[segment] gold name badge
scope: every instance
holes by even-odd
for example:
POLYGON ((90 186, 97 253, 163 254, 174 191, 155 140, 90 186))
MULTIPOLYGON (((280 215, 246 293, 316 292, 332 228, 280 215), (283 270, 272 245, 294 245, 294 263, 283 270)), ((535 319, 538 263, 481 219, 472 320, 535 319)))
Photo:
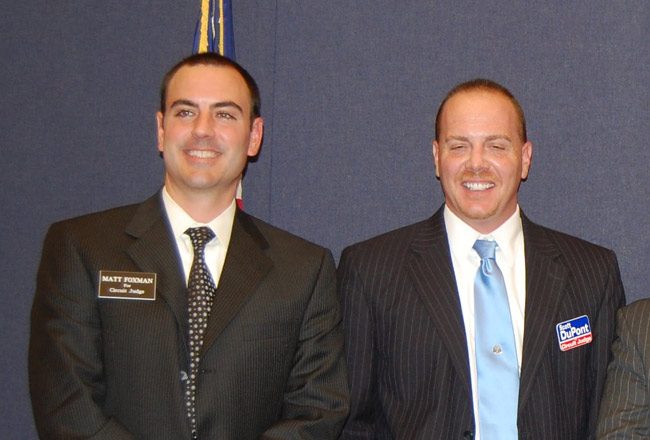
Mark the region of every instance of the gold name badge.
POLYGON ((157 273, 113 271, 101 270, 99 273, 99 283, 98 298, 133 300, 139 300, 152 301, 156 299, 156 285, 157 273))

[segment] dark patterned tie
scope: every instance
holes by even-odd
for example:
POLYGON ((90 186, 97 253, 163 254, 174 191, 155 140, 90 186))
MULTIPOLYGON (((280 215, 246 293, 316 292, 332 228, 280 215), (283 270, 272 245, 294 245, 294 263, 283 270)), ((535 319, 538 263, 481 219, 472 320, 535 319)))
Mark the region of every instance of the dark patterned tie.
POLYGON ((215 237, 214 232, 208 227, 188 228, 185 232, 193 243, 194 255, 188 282, 188 310, 190 361, 190 370, 185 395, 187 411, 192 431, 192 439, 198 439, 196 413, 196 383, 200 359, 200 352, 215 290, 215 285, 205 262, 204 249, 207 243, 215 237))
POLYGON ((519 375, 515 341, 511 316, 504 279, 495 259, 496 241, 477 240, 473 247, 482 260, 475 279, 475 344, 477 368, 480 434, 483 440, 514 440, 518 439, 517 418, 519 375))

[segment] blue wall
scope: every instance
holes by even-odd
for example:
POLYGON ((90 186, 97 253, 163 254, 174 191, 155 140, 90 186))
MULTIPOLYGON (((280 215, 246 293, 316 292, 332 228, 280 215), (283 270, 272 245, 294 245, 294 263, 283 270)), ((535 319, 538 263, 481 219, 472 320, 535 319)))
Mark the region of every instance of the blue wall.
MULTIPOLYGON (((260 159, 250 165, 244 187, 246 210, 330 248, 337 256, 345 245, 430 215, 443 199, 433 172, 431 152, 432 122, 439 101, 453 84, 477 76, 491 77, 512 89, 527 113, 530 137, 535 147, 531 176, 522 188, 521 206, 533 220, 613 248, 618 254, 629 301, 650 295, 650 239, 650 195, 647 177, 650 160, 649 72, 650 6, 646 0, 565 2, 386 0, 233 0, 238 60, 254 74, 262 89, 266 134, 260 159)), ((35 438, 27 389, 26 350, 35 274, 45 229, 55 220, 144 199, 162 184, 162 167, 156 151, 154 118, 160 79, 165 70, 189 51, 200 2, 138 1, 45 1, 3 2, 0 17, 1 82, 0 123, 2 144, 0 241, 4 262, 0 268, 0 331, 2 384, 0 388, 0 438, 35 438)))

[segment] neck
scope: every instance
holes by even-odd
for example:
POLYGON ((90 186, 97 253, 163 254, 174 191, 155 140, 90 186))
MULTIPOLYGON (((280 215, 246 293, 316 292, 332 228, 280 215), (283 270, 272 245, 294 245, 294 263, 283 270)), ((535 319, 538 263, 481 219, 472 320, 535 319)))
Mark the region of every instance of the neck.
POLYGON ((226 210, 230 205, 235 197, 235 191, 216 194, 214 192, 206 193, 197 192, 191 193, 174 191, 173 187, 166 186, 167 191, 173 200, 193 219, 200 223, 208 223, 213 220, 226 210))

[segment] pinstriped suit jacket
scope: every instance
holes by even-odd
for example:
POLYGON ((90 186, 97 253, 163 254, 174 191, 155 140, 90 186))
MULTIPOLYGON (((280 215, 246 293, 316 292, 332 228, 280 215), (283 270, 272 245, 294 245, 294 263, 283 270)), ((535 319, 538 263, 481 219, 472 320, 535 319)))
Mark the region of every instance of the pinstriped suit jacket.
MULTIPOLYGON (((341 437, 345 439, 460 439, 473 437, 474 427, 469 367, 463 321, 441 209, 431 218, 344 249, 339 266, 339 291, 343 306, 349 376, 351 387, 351 413, 341 437)), ((617 261, 613 252, 570 236, 535 225, 522 215, 526 260, 526 296, 523 353, 518 412, 519 437, 523 439, 560 440, 585 440, 594 436, 598 408, 613 339, 615 311, 625 302, 617 261), (555 331, 556 324, 585 314, 589 317, 593 334, 593 343, 565 352, 560 351, 555 331)))
POLYGON ((650 438, 650 300, 646 299, 638 301, 619 310, 617 318, 617 337, 612 346, 613 356, 608 371, 598 424, 598 439, 618 440, 646 439, 650 438))
MULTIPOLYGON (((141 204, 118 208, 57 223, 51 227, 45 241, 32 313, 29 361, 30 390, 37 429, 43 439, 190 439, 190 432, 183 399, 182 371, 188 369, 186 288, 179 259, 158 194, 141 204), (99 270, 153 272, 158 275, 155 302, 97 298, 99 270)), ((249 440, 264 438, 335 439, 340 433, 349 407, 339 303, 336 296, 334 263, 330 252, 239 211, 235 216, 230 243, 203 342, 197 389, 197 422, 200 439, 249 440)))

